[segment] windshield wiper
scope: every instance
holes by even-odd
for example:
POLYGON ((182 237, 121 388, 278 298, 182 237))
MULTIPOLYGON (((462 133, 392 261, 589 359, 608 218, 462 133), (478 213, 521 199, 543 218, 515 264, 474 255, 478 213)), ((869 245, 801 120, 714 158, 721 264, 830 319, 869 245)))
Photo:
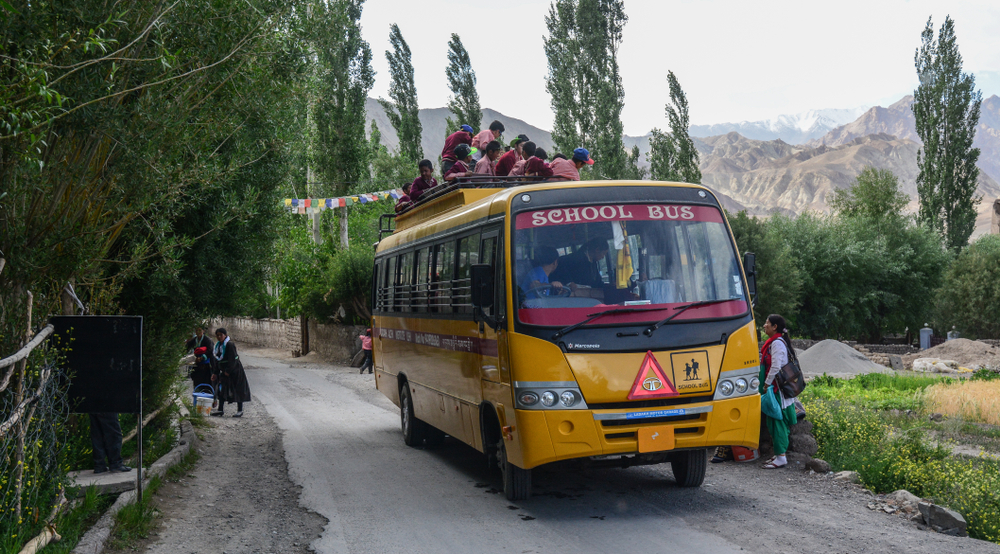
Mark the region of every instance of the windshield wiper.
POLYGON ((661 310, 666 308, 639 308, 629 307, 627 308, 617 308, 591 314, 584 320, 561 329, 551 336, 551 340, 555 341, 572 331, 594 320, 606 315, 622 313, 631 313, 636 312, 661 310))
POLYGON ((721 299, 702 301, 696 302, 675 308, 678 311, 666 318, 648 327, 643 333, 647 336, 651 336, 658 328, 667 323, 685 311, 691 308, 714 304, 724 302, 728 302, 732 300, 738 300, 738 298, 730 298, 728 299, 721 299))

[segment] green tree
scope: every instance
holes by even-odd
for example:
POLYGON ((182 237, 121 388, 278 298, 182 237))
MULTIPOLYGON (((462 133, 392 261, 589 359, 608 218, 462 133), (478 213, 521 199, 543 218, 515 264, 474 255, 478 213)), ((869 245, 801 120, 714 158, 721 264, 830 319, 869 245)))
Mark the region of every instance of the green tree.
POLYGON ((449 42, 448 63, 446 70, 446 75, 451 93, 447 106, 455 116, 455 121, 448 117, 447 126, 450 133, 464 124, 470 125, 475 131, 479 130, 482 118, 482 113, 479 96, 476 87, 477 82, 475 72, 472 67, 470 58, 458 34, 453 33, 449 42))
MULTIPOLYGON (((803 278, 791 247, 780 234, 774 225, 769 225, 768 220, 750 216, 744 210, 736 214, 728 214, 729 223, 735 238, 739 253, 752 252, 756 255, 757 279, 757 299, 754 306, 754 316, 760 325, 769 314, 780 314, 790 322, 795 322, 802 299, 803 278)), ((796 328, 795 334, 800 334, 796 328)))
POLYGON ((919 171, 917 185, 920 202, 919 218, 922 223, 938 231, 951 249, 965 248, 974 229, 980 197, 975 196, 979 170, 976 165, 980 152, 973 144, 981 106, 981 92, 975 89, 974 75, 962 72, 962 58, 958 49, 953 20, 947 16, 936 38, 930 17, 921 36, 922 44, 915 54, 915 65, 920 83, 914 93, 913 111, 918 135, 923 143, 918 155, 919 171))
POLYGON ((385 110, 391 124, 396 131, 399 141, 399 154, 416 164, 423 156, 421 144, 422 128, 419 118, 419 108, 410 48, 404 39, 397 24, 392 24, 390 28, 390 43, 393 49, 385 51, 391 79, 389 89, 390 102, 379 98, 380 103, 385 110))
POLYGON ((649 178, 649 170, 639 165, 641 157, 640 149, 638 145, 634 145, 628 157, 628 162, 625 173, 622 177, 623 179, 634 180, 643 180, 649 178))
POLYGON ((665 134, 658 129, 653 129, 651 139, 651 149, 648 157, 651 164, 651 175, 654 180, 677 181, 700 184, 702 176, 698 165, 699 154, 689 134, 689 122, 688 103, 685 94, 673 72, 669 70, 667 78, 669 89, 670 101, 665 108, 670 128, 670 135, 665 134))
POLYGON ((889 220, 895 223, 908 203, 910 198, 901 190, 898 179, 892 171, 868 166, 863 168, 849 188, 836 190, 830 205, 835 212, 847 217, 863 217, 877 223, 889 220))
POLYGON ((953 325, 964 334, 972 338, 1000 338, 1000 312, 991 308, 1000 305, 1000 235, 983 235, 959 254, 945 275, 942 287, 938 290, 937 317, 937 325, 942 328, 949 328, 953 325))
POLYGON ((628 155, 622 142, 623 128, 620 115, 624 105, 624 94, 617 57, 627 19, 622 0, 554 0, 545 21, 549 35, 544 39, 549 71, 546 80, 546 88, 550 95, 554 116, 553 140, 558 151, 568 152, 580 146, 589 147, 598 163, 592 168, 596 177, 620 180, 627 175, 628 155))

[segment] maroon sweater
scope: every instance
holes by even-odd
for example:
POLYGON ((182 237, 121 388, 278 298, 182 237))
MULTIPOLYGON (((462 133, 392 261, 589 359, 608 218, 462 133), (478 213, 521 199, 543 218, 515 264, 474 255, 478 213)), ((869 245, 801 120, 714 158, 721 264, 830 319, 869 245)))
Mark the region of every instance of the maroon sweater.
POLYGON ((456 161, 456 157, 454 151, 457 146, 461 144, 466 144, 471 146, 472 139, 472 135, 462 130, 458 130, 447 137, 441 155, 442 160, 456 161))
POLYGON ((498 176, 505 176, 509 175, 515 164, 521 159, 516 150, 512 149, 501 156, 498 160, 495 167, 495 174, 498 176))

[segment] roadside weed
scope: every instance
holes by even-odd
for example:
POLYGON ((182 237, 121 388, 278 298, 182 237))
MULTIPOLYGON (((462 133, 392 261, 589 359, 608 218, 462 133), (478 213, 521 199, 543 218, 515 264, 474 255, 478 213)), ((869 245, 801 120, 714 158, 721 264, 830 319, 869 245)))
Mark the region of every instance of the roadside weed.
POLYGON ((928 387, 924 393, 927 409, 947 415, 959 417, 967 421, 995 425, 1000 425, 1000 380, 977 380, 968 382, 941 383, 928 387))

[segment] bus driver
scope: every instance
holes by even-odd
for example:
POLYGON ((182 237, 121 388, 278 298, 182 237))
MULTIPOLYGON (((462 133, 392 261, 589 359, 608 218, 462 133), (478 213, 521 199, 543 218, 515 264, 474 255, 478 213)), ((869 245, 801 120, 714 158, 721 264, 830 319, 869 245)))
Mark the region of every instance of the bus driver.
POLYGON ((574 289, 574 296, 594 296, 594 294, 602 292, 604 282, 599 271, 598 261, 606 257, 609 250, 607 239, 595 237, 587 241, 581 248, 570 254, 559 258, 557 268, 552 272, 551 279, 558 281, 571 283, 570 288, 574 289), (584 294, 580 286, 592 289, 591 294, 584 294))

